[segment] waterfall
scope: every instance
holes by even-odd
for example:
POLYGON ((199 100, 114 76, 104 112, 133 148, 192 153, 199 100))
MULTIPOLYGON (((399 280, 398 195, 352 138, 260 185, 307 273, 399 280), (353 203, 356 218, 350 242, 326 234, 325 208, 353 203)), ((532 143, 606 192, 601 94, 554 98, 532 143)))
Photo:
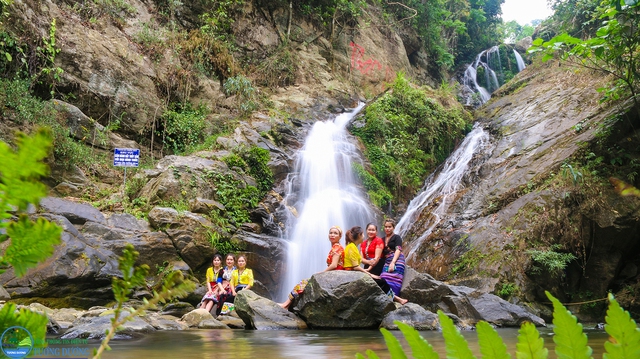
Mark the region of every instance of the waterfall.
POLYGON ((296 171, 290 175, 285 196, 285 203, 293 202, 298 211, 298 217, 288 219, 288 247, 286 272, 282 295, 283 299, 296 283, 326 268, 326 257, 331 247, 328 237, 330 226, 339 225, 343 231, 342 243, 344 244, 344 232, 349 228, 356 225, 363 227, 368 223, 375 220, 375 215, 352 170, 352 161, 358 158, 357 148, 349 138, 346 127, 349 122, 365 105, 361 104, 352 112, 339 115, 332 121, 317 121, 310 131, 296 160, 296 171))
POLYGON ((524 61, 519 53, 514 49, 513 51, 516 59, 518 70, 519 72, 523 70, 526 67, 524 61))
MULTIPOLYGON (((491 93, 498 89, 504 81, 503 69, 500 57, 499 46, 494 46, 486 50, 481 51, 476 57, 475 61, 467 66, 462 78, 461 96, 465 99, 465 105, 480 105, 488 101, 491 97, 491 93), (478 82, 478 68, 482 68, 484 75, 484 83, 486 87, 481 86, 478 82)), ((515 57, 519 73, 525 66, 524 61, 518 52, 514 50, 515 57)))
POLYGON ((435 203, 431 213, 432 217, 428 228, 414 241, 405 246, 407 259, 410 259, 415 251, 429 235, 449 208, 450 202, 457 192, 463 188, 462 179, 474 154, 488 143, 489 135, 477 124, 472 131, 468 134, 460 146, 447 159, 442 170, 436 175, 428 178, 421 193, 411 201, 405 213, 396 226, 396 232, 403 237, 420 215, 425 205, 435 203))

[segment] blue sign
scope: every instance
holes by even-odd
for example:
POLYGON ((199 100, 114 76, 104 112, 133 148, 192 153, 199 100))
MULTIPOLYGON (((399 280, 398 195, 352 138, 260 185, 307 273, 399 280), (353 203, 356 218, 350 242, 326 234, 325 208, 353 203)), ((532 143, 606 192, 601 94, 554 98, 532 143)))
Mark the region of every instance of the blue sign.
POLYGON ((114 148, 114 161, 113 165, 123 167, 138 167, 139 163, 140 149, 120 148, 114 148))

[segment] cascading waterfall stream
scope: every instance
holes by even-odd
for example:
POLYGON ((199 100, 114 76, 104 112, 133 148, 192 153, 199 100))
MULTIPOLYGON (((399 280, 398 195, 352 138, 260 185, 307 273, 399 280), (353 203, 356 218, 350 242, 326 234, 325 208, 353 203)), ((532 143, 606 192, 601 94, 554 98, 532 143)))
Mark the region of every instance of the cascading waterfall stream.
POLYGON ((468 134, 460 146, 447 159, 442 170, 436 175, 429 178, 426 183, 422 192, 411 201, 405 213, 396 226, 396 232, 403 237, 415 221, 426 204, 437 202, 437 207, 430 213, 433 217, 429 227, 414 241, 405 246, 407 259, 411 259, 414 252, 431 233, 449 207, 450 201, 463 186, 461 182, 475 153, 489 142, 489 135, 477 124, 472 131, 468 134))
POLYGON ((514 56, 515 56, 518 69, 519 72, 525 69, 526 67, 523 59, 519 53, 514 49, 513 48, 514 56))
POLYGON ((338 225, 343 229, 343 244, 345 231, 352 226, 358 225, 363 227, 368 223, 375 220, 375 215, 352 170, 352 161, 357 158, 357 147, 349 141, 346 126, 365 104, 360 104, 354 111, 339 115, 332 121, 316 122, 306 138, 305 143, 296 160, 296 171, 290 177, 285 202, 296 201, 295 206, 298 210, 298 218, 289 218, 288 223, 289 244, 287 258, 287 271, 281 300, 283 299, 296 283, 326 268, 326 257, 331 247, 328 238, 328 231, 331 226, 338 225), (296 185, 299 190, 293 190, 296 185))
MULTIPOLYGON (((468 65, 463 75, 461 95, 465 100, 465 105, 480 105, 488 101, 491 97, 491 93, 498 89, 504 81, 502 63, 498 46, 494 46, 479 53, 473 63, 468 65), (478 69, 482 67, 484 74, 484 83, 486 88, 481 85, 478 81, 478 69)), ((518 72, 522 71, 525 67, 524 61, 518 52, 514 49, 515 62, 517 63, 518 72)))

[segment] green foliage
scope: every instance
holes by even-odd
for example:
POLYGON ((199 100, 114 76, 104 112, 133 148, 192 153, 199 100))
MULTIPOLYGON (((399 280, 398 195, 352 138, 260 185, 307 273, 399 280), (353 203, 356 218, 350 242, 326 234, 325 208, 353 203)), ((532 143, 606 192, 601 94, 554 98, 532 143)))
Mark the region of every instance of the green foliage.
POLYGON ((215 231, 210 230, 206 232, 209 238, 211 245, 216 251, 218 253, 225 255, 229 253, 236 253, 240 251, 244 251, 246 248, 240 244, 233 241, 224 239, 219 233, 215 231))
MULTIPOLYGON (((34 221, 30 219, 26 211, 29 204, 37 204, 47 192, 46 186, 38 181, 39 178, 48 174, 48 168, 42 161, 48 154, 51 144, 51 136, 45 129, 39 129, 32 137, 18 132, 15 141, 15 151, 6 142, 0 142, 0 234, 0 240, 3 250, 0 254, 0 273, 4 273, 11 265, 14 269, 14 274, 20 278, 30 269, 53 254, 55 244, 59 244, 62 228, 41 218, 34 221)), ((37 345, 44 342, 48 317, 23 309, 17 312, 14 304, 7 302, 0 311, 0 328, 6 328, 17 325, 25 328, 30 331, 37 345)))
POLYGON ((519 24, 514 20, 512 20, 505 23, 498 25, 498 31, 502 33, 505 43, 515 43, 529 36, 532 36, 534 32, 534 27, 530 25, 525 25, 523 26, 519 24))
POLYGON ((239 225, 250 222, 249 211, 257 206, 262 196, 260 192, 256 187, 247 185, 246 183, 238 179, 229 173, 225 174, 217 172, 211 171, 207 173, 206 178, 211 182, 212 186, 215 190, 216 200, 223 204, 225 208, 223 213, 217 209, 210 215, 214 218, 226 218, 234 224, 239 225))
POLYGON ((478 334, 478 341, 483 358, 510 359, 511 357, 502 339, 493 327, 486 322, 482 321, 475 326, 478 334))
MULTIPOLYGON (((55 37, 56 29, 56 18, 52 19, 50 26, 49 36, 43 38, 43 47, 37 47, 37 50, 45 61, 46 65, 42 68, 41 73, 43 75, 50 87, 50 93, 52 97, 55 95, 55 84, 61 80, 61 75, 64 71, 59 67, 55 66, 55 59, 60 50, 61 49, 56 48, 56 41, 55 37)), ((42 83, 43 79, 38 80, 42 83)))
POLYGON ((452 265, 451 272, 453 274, 460 274, 466 271, 471 271, 475 269, 483 258, 484 259, 487 256, 481 252, 481 251, 475 248, 471 248, 462 255, 455 259, 452 265))
POLYGON ((100 358, 102 354, 105 350, 110 350, 108 343, 115 335, 118 329, 126 322, 134 319, 149 309, 155 309, 157 304, 185 296, 195 289, 195 283, 184 278, 183 274, 179 271, 175 271, 168 273, 164 276, 162 288, 160 292, 154 291, 153 296, 150 300, 144 299, 144 304, 134 310, 130 309, 126 316, 122 316, 125 310, 124 304, 128 301, 133 290, 140 287, 146 287, 146 278, 149 273, 149 266, 144 264, 139 266, 134 266, 139 254, 131 244, 127 244, 123 250, 122 256, 119 260, 119 268, 122 274, 122 278, 113 277, 112 282, 112 288, 117 304, 114 310, 114 316, 111 321, 111 326, 101 344, 99 348, 94 349, 93 358, 100 358))
POLYGON ((468 343, 461 334, 458 328, 454 324, 451 318, 450 318, 443 312, 440 309, 437 314, 440 322, 445 343, 447 358, 471 359, 475 357, 469 348, 468 343))
MULTIPOLYGON (((440 162, 444 161, 454 147, 457 139, 461 139, 470 118, 460 105, 446 108, 429 96, 427 89, 413 87, 403 74, 399 74, 392 86, 392 92, 386 93, 365 109, 365 126, 351 129, 354 134, 361 138, 366 148, 365 154, 371 163, 373 174, 384 187, 400 201, 410 198, 422 185, 424 179, 440 162)), ((376 186, 370 181, 370 186, 376 186)))
POLYGON ((257 181, 258 187, 262 195, 272 189, 274 181, 272 172, 268 165, 270 158, 270 154, 268 150, 255 146, 248 149, 250 150, 241 149, 224 157, 223 160, 230 168, 236 167, 246 172, 250 175, 257 181))
POLYGON ((640 2, 633 0, 600 0, 598 7, 590 14, 599 26, 594 36, 584 40, 572 36, 567 33, 563 33, 547 41, 540 38, 536 39, 528 52, 540 52, 544 53, 543 62, 552 58, 556 52, 564 59, 585 67, 602 71, 613 76, 614 80, 608 87, 599 89, 603 94, 603 100, 616 100, 630 97, 636 106, 640 103, 638 98, 640 89, 640 74, 637 70, 640 66, 640 60, 637 55, 640 50, 640 2))
POLYGON ((582 324, 578 323, 576 317, 571 314, 559 301, 548 292, 546 292, 547 297, 552 301, 554 309, 553 324, 554 335, 553 339, 556 344, 555 351, 559 359, 586 359, 591 358, 592 350, 587 344, 587 337, 583 330, 582 324))
POLYGON ((533 261, 531 271, 534 273, 539 273, 543 270, 554 276, 563 276, 563 271, 570 262, 576 259, 576 256, 570 253, 564 253, 556 251, 562 248, 557 244, 556 244, 545 250, 533 249, 527 251, 533 261))
POLYGON ((548 349, 544 347, 544 339, 540 337, 540 335, 534 324, 525 321, 521 326, 518 337, 518 342, 516 346, 517 351, 516 355, 517 359, 546 359, 548 356, 548 349))
POLYGON ((258 188, 263 194, 272 189, 274 181, 272 172, 268 165, 270 158, 270 151, 256 146, 241 154, 248 166, 248 172, 258 183, 258 188))
POLYGON ((248 78, 242 75, 238 75, 233 77, 228 78, 224 84, 223 89, 227 96, 231 96, 233 95, 237 96, 236 102, 240 104, 239 107, 242 113, 249 113, 258 108, 259 103, 256 89, 248 78))
MULTIPOLYGON (((30 332, 33 338, 34 347, 43 347, 45 343, 47 323, 49 322, 47 316, 37 313, 25 308, 22 308, 18 311, 15 303, 5 303, 0 310, 0 326, 3 332, 7 328, 18 326, 25 328, 30 332)), ((0 352, 0 358, 7 358, 4 353, 0 352)))
POLYGON ((358 163, 354 163, 353 168, 357 176, 362 183, 369 196, 370 201, 375 205, 380 208, 385 208, 387 204, 389 204, 393 198, 391 194, 380 182, 375 176, 366 170, 362 165, 358 163))
POLYGON ((0 235, 0 242, 4 242, 10 239, 11 243, 0 257, 0 264, 4 267, 10 265, 14 267, 15 274, 19 277, 25 274, 28 268, 33 267, 53 254, 54 248, 60 241, 61 228, 41 218, 33 222, 25 212, 29 203, 38 203, 41 197, 45 196, 47 192, 46 186, 36 180, 47 173, 49 168, 41 161, 47 156, 51 141, 49 133, 44 130, 40 130, 31 137, 18 133, 16 140, 17 151, 13 151, 5 142, 0 142, 0 220, 0 229, 4 229, 5 233, 0 235), (18 220, 9 220, 14 214, 17 210, 18 220))
POLYGON ((497 295, 504 299, 508 299, 509 298, 519 291, 519 289, 517 285, 513 283, 502 283, 499 290, 497 291, 497 295))
POLYGON ((0 112, 3 119, 12 121, 18 124, 32 124, 50 129, 53 135, 53 147, 54 161, 58 164, 68 168, 77 165, 87 164, 88 160, 93 157, 90 149, 72 139, 69 134, 69 130, 65 124, 60 123, 56 117, 56 111, 51 102, 45 102, 34 96, 30 95, 30 82, 27 80, 14 80, 0 79, 0 112))
POLYGON ((223 41, 227 40, 231 30, 231 26, 234 21, 235 13, 244 5, 244 0, 221 0, 223 1, 206 0, 205 2, 211 7, 199 17, 204 24, 201 28, 203 32, 215 35, 219 40, 223 41))
POLYGON ((175 104, 162 115, 163 128, 159 130, 158 136, 162 136, 164 144, 168 146, 175 153, 183 153, 188 147, 196 144, 204 138, 206 126, 206 118, 208 111, 206 107, 202 105, 195 108, 188 102, 183 104, 175 104))
POLYGON ((609 294, 610 305, 607 311, 605 330, 612 339, 604 343, 605 352, 602 359, 640 358, 640 332, 637 328, 637 324, 630 316, 629 312, 622 309, 618 303, 614 299, 612 294, 609 294))
MULTIPOLYGON (((640 330, 627 312, 622 309, 610 293, 605 329, 610 336, 609 340, 603 344, 606 350, 602 358, 607 359, 637 358, 640 354, 640 330)), ((553 313, 555 353, 559 359, 584 359, 591 358, 592 349, 587 345, 587 336, 574 316, 555 298, 547 292, 547 296, 552 300, 554 309, 553 313)), ((529 322, 524 322, 520 328, 516 348, 516 359, 545 359, 549 358, 548 351, 544 346, 544 342, 535 326, 529 322)), ((447 359, 464 359, 475 358, 469 347, 467 342, 453 323, 442 311, 437 311, 445 343, 447 359)), ((511 357, 507 351, 503 341, 490 324, 480 321, 476 326, 480 351, 483 359, 494 358, 506 359, 511 357)), ((420 336, 418 331, 399 321, 395 321, 412 349, 415 358, 439 358, 438 354, 434 352, 430 345, 420 336)), ((398 340, 385 329, 381 329, 392 359, 399 359, 407 357, 398 340)), ((367 355, 369 359, 378 358, 377 353, 367 349, 367 355)), ((359 353, 355 357, 365 359, 363 355, 359 353)))

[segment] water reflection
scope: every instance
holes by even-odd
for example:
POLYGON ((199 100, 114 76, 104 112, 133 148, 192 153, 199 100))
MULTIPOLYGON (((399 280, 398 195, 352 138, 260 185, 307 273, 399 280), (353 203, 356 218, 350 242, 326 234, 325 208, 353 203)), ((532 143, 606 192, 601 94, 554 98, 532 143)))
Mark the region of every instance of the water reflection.
MULTIPOLYGON (((288 358, 323 359, 352 358, 359 352, 364 354, 367 349, 372 349, 382 358, 389 358, 381 333, 376 330, 334 331, 329 330, 283 331, 217 330, 192 330, 190 331, 166 331, 149 334, 143 339, 132 341, 117 341, 111 343, 112 351, 105 353, 102 358, 134 359, 145 358, 161 358, 207 359, 212 358, 247 359, 254 358, 265 359, 288 358)), ((594 350, 594 357, 600 357, 603 352, 603 344, 607 337, 606 333, 599 331, 588 331, 589 343, 594 350)), ((446 352, 441 332, 429 331, 421 333, 444 359, 446 352)), ((508 348, 509 353, 514 357, 518 333, 516 329, 498 329, 508 348)), ((469 331, 462 334, 469 341, 471 350, 480 358, 480 352, 477 343, 477 333, 469 331)), ((553 353, 553 342, 550 329, 541 329, 541 334, 545 341, 545 346, 553 353)), ((393 332, 396 337, 401 338, 401 333, 393 332)), ((407 351, 410 348, 401 340, 407 351)))

